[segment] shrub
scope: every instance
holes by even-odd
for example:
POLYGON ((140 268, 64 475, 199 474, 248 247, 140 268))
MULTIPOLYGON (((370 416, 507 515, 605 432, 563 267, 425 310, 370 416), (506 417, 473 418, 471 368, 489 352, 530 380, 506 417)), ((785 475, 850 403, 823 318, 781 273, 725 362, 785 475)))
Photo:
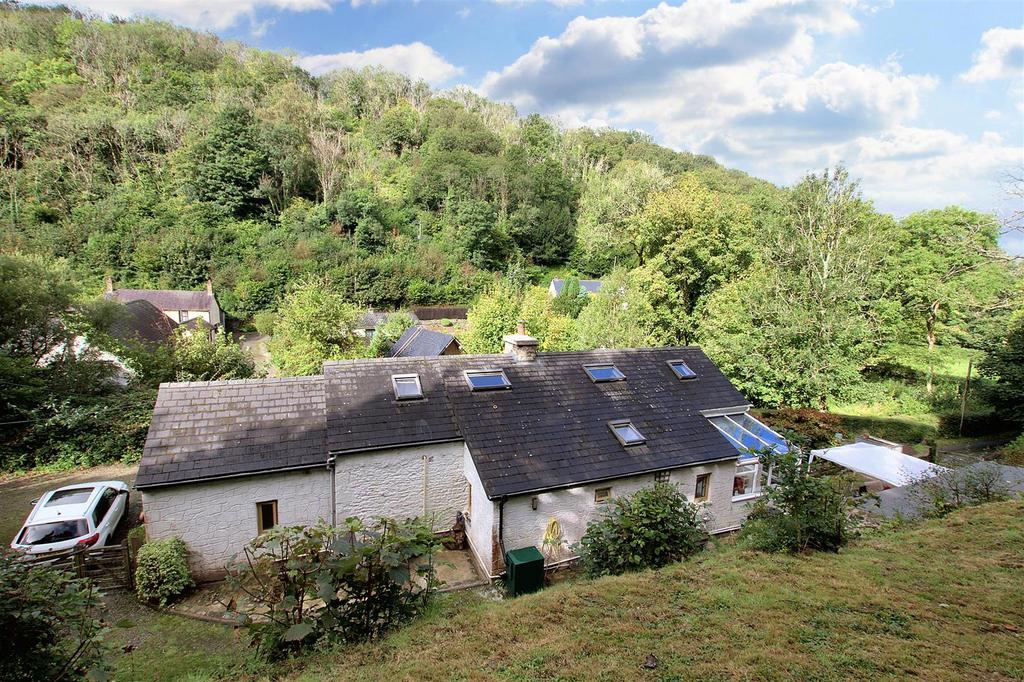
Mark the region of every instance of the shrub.
POLYGON ((774 429, 783 433, 790 441, 809 448, 818 448, 831 446, 836 443, 836 434, 842 431, 842 419, 839 415, 811 408, 781 408, 760 411, 764 422, 774 429))
POLYGON ((241 620, 260 655, 271 661, 319 642, 355 642, 379 636, 424 609, 430 594, 437 583, 431 557, 441 546, 430 525, 416 518, 400 522, 384 518, 367 527, 358 518, 350 517, 345 526, 336 528, 322 522, 313 527, 276 527, 256 537, 245 549, 246 562, 229 574, 228 583, 247 594, 253 609, 241 620), (311 609, 312 600, 323 600, 323 608, 311 609))
POLYGON ((178 598, 194 584, 189 570, 185 543, 179 538, 173 537, 149 542, 140 547, 137 554, 135 578, 137 595, 142 600, 164 606, 178 598))
POLYGON ((921 479, 910 488, 911 498, 926 517, 942 517, 959 508, 1006 500, 1011 495, 1011 489, 1004 479, 998 465, 984 462, 959 469, 949 469, 936 475, 921 479))
POLYGON ((15 553, 2 548, 0 552, 0 625, 4 639, 3 653, 0 657, 0 679, 11 682, 78 678, 87 673, 97 677, 103 665, 103 652, 100 644, 103 628, 95 613, 101 603, 99 595, 87 582, 38 564, 28 564, 15 553))
POLYGON ((1024 466, 1024 432, 1020 436, 1003 447, 1000 453, 1000 458, 1003 463, 1014 466, 1024 466))
POLYGON ((841 478, 813 475, 804 464, 804 458, 797 450, 783 455, 768 453, 762 455, 762 466, 771 472, 772 485, 766 488, 765 494, 756 501, 740 533, 741 541, 755 549, 775 552, 780 551, 797 552, 807 550, 837 551, 849 540, 848 492, 841 478))
POLYGON ((631 495, 610 500, 603 510, 601 518, 590 523, 577 548, 586 572, 592 576, 611 575, 650 568, 656 568, 689 557, 702 549, 707 539, 707 534, 697 506, 689 502, 675 485, 658 483, 654 487, 642 489, 631 495))

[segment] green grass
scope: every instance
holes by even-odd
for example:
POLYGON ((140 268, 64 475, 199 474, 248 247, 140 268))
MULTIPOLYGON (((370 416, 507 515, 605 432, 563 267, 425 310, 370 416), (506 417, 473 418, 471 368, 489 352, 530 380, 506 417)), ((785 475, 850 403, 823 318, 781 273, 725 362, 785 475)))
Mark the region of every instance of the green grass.
POLYGON ((284 678, 304 682, 324 680, 737 680, 782 679, 805 680, 878 679, 1022 679, 1024 666, 1024 501, 1015 501, 966 510, 945 519, 886 531, 861 539, 839 554, 769 555, 750 552, 726 542, 688 562, 655 571, 597 580, 568 580, 536 594, 498 603, 472 593, 443 595, 425 616, 382 641, 311 654, 271 667, 255 665, 245 644, 227 627, 150 612, 132 617, 134 627, 114 632, 113 641, 140 640, 132 652, 117 658, 116 679, 188 680, 284 678), (654 671, 641 668, 649 653, 658 659, 654 671))

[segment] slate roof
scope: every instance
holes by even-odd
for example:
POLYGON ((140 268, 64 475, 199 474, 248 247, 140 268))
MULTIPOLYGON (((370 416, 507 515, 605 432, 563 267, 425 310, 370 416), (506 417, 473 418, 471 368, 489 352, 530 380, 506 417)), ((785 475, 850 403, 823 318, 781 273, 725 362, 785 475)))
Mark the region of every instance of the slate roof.
POLYGON ((106 296, 126 303, 131 301, 142 300, 149 302, 161 311, 198 310, 209 311, 213 308, 214 299, 213 295, 204 290, 200 291, 166 290, 132 289, 115 289, 106 296))
POLYGON ((375 329, 385 322, 390 313, 382 312, 366 311, 361 317, 356 324, 356 328, 366 330, 375 329))
MULTIPOLYGON (((600 290, 602 283, 600 280, 579 280, 580 288, 587 293, 596 293, 600 290)), ((551 281, 551 286, 554 290, 556 296, 560 295, 565 284, 565 280, 560 278, 556 278, 551 281)))
POLYGON ((454 336, 416 326, 407 329, 391 347, 387 352, 387 357, 423 357, 440 356, 448 346, 457 341, 454 336))
POLYGON ((174 329, 179 325, 146 300, 135 300, 125 304, 122 309, 123 315, 119 315, 111 324, 108 331, 114 338, 124 341, 136 341, 149 344, 159 343, 167 341, 173 337, 174 329))
POLYGON ((138 488, 174 483, 326 464, 323 376, 205 382, 165 383, 160 387, 136 481, 138 488))
POLYGON ((517 362, 512 355, 460 355, 425 358, 388 358, 324 363, 324 377, 162 385, 136 485, 142 487, 218 476, 324 464, 329 454, 337 455, 340 467, 346 453, 431 442, 465 440, 489 499, 738 457, 738 453, 700 412, 745 406, 749 403, 697 347, 540 353, 534 362, 517 362), (471 392, 464 376, 467 369, 504 369, 513 387, 509 390, 471 392), (396 401, 391 378, 395 374, 419 374, 424 399, 396 401), (608 421, 628 418, 647 439, 643 445, 623 447, 608 428, 608 421), (614 363, 627 379, 619 382, 593 383, 583 369, 583 364, 614 363), (682 358, 699 376, 696 380, 680 381, 666 362, 682 358))

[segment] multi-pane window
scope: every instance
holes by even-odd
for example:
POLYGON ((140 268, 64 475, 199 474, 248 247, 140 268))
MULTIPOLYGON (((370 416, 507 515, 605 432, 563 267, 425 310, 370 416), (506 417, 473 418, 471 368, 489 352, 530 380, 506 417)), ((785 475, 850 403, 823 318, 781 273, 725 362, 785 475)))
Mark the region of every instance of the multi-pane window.
POLYGON ((602 488, 597 488, 595 491, 595 503, 601 503, 611 499, 612 487, 604 487, 602 488))
POLYGON ((261 502, 256 504, 257 510, 257 529, 260 534, 276 526, 277 524, 277 500, 261 502))
POLYGON ((697 476, 694 491, 694 502, 702 502, 708 500, 709 496, 710 480, 711 474, 705 473, 697 476))
POLYGON ((670 471, 661 471, 655 473, 655 483, 670 483, 670 471))
POLYGON ((737 465, 733 486, 733 498, 756 495, 761 493, 768 482, 768 477, 759 461, 755 460, 740 460, 737 465))

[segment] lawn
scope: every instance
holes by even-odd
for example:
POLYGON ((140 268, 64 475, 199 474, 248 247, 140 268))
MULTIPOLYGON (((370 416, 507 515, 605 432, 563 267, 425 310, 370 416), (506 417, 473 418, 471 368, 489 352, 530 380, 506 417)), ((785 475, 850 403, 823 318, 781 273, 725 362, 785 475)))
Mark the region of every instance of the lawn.
POLYGON ((946 519, 893 530, 876 531, 838 554, 783 556, 752 553, 727 542, 688 562, 657 571, 598 580, 568 579, 537 594, 499 603, 472 592, 441 595, 429 614, 380 642, 315 653, 275 666, 257 664, 238 631, 137 606, 127 595, 113 599, 107 617, 113 626, 109 639, 115 651, 115 680, 190 680, 286 678, 298 682, 326 680, 605 680, 895 679, 913 676, 931 680, 975 679, 1008 680, 1024 676, 1024 500, 965 510, 946 519), (655 669, 642 668, 649 654, 658 661, 655 669))

